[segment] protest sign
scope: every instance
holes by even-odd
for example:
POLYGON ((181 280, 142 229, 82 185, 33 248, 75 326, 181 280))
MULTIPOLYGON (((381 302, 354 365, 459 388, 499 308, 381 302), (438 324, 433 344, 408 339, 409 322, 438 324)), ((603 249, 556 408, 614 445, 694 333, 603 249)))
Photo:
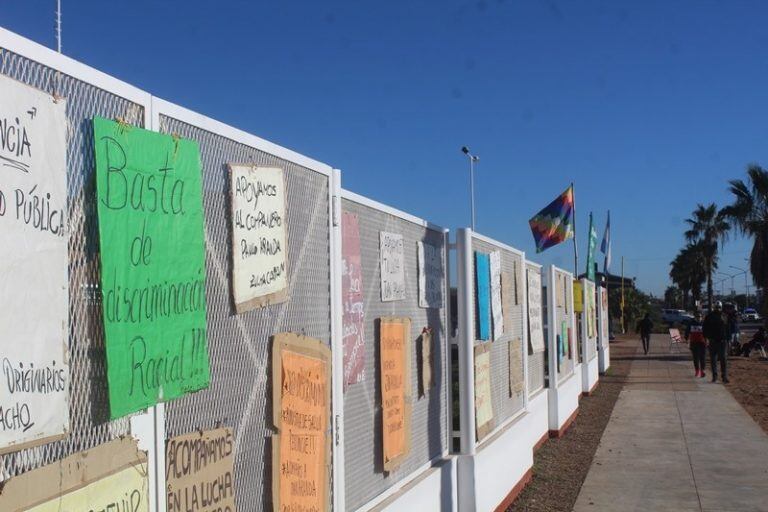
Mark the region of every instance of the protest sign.
POLYGON ((419 307, 424 308, 442 308, 444 304, 443 289, 443 284, 445 276, 443 261, 443 254, 440 247, 419 241, 417 247, 418 256, 419 298, 419 307))
POLYGON ((359 225, 358 218, 355 214, 344 212, 342 216, 342 295, 343 317, 343 342, 344 390, 348 385, 363 381, 365 368, 364 310, 362 267, 360 247, 359 225))
POLYGON ((489 255, 475 251, 475 271, 477 330, 478 332, 477 338, 481 340, 489 340, 491 335, 490 328, 490 266, 489 255))
POLYGON ((272 383, 273 389, 273 422, 279 434, 272 437, 272 485, 273 511, 301 510, 329 511, 329 476, 331 460, 330 412, 331 396, 331 351, 321 341, 291 333, 279 333, 273 337, 272 383))
POLYGON ((502 310, 504 326, 504 331, 511 333, 513 330, 513 320, 512 316, 513 306, 515 298, 514 284, 514 273, 511 272, 501 271, 502 305, 502 310))
POLYGON ((544 352, 545 348, 543 329, 543 319, 541 293, 541 276, 538 270, 527 270, 528 300, 529 341, 534 353, 544 352))
POLYGON ((485 343, 475 344, 474 350, 475 388, 474 396, 475 400, 476 437, 478 442, 493 429, 494 424, 491 389, 490 383, 491 375, 491 369, 490 356, 491 344, 485 343))
POLYGON ((200 156, 197 143, 99 118, 94 118, 97 196, 108 385, 111 417, 116 418, 209 386, 210 376, 206 336, 205 255, 200 156))
POLYGON ((234 492, 234 455, 233 450, 234 440, 232 430, 228 428, 220 428, 215 430, 199 431, 175 437, 166 441, 166 503, 168 512, 236 512, 234 492))
POLYGON ((411 320, 407 318, 382 317, 379 322, 379 346, 381 379, 383 450, 384 470, 388 472, 398 467, 409 453, 410 448, 412 396, 411 391, 411 334, 411 320))
POLYGON ((422 332, 417 341, 417 356, 418 362, 417 367, 419 371, 419 396, 425 396, 426 392, 436 383, 433 377, 434 371, 434 363, 433 359, 434 353, 434 340, 431 328, 425 327, 422 332))
POLYGON ((67 207, 66 124, 66 102, 9 78, 0 75, 0 223, 0 358, 3 362, 4 377, 0 382, 0 453, 17 450, 63 437, 69 428, 68 390, 70 385, 68 355, 68 333, 69 307, 67 207))
POLYGON ((504 330, 504 325, 502 301, 501 278, 501 255, 500 251, 495 251, 489 254, 490 284, 491 309, 493 324, 493 339, 499 339, 503 336, 504 330))
POLYGON ((287 286, 287 245, 286 190, 282 168, 229 163, 231 206, 232 238, 232 291, 237 313, 285 301, 288 297, 287 286))
POLYGON ((519 338, 512 338, 509 342, 509 388, 510 396, 516 396, 522 393, 524 389, 523 357, 522 350, 522 340, 519 338))
POLYGON ((381 284, 381 299, 385 302, 405 299, 405 279, 403 235, 391 233, 381 231, 380 234, 380 262, 381 284))

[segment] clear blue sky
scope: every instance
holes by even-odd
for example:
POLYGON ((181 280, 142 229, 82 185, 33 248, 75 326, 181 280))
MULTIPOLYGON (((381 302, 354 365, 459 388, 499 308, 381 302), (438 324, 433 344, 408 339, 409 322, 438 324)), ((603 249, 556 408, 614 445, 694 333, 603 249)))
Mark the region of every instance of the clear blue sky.
MULTIPOLYGON (((747 162, 768 163, 768 3, 759 1, 527 2, 506 0, 358 2, 310 1, 278 2, 237 1, 63 0, 64 53, 164 98, 341 168, 345 187, 451 228, 469 224, 466 159, 458 150, 465 144, 481 157, 477 172, 478 231, 534 254, 527 219, 575 181, 582 263, 586 248, 587 213, 594 210, 601 235, 607 209, 612 210, 614 271, 624 255, 627 275, 637 275, 639 287, 659 295, 667 284, 668 263, 682 244, 683 221, 698 202, 727 202, 726 179, 743 176, 747 162)), ((46 45, 53 46, 53 0, 27 0, 3 6, 0 25, 46 45)), ((726 244, 721 268, 743 265, 750 246, 741 239, 726 244)), ((562 245, 532 258, 573 268, 571 245, 562 245)), ((737 290, 744 290, 743 276, 736 280, 737 290)))

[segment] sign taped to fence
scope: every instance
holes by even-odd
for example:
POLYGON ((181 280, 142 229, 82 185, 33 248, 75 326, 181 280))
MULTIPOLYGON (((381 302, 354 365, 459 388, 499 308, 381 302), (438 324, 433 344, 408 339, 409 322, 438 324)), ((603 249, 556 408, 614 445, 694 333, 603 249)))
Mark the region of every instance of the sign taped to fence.
POLYGON ((5 375, 0 384, 0 453, 50 441, 65 434, 69 427, 67 398, 69 386, 68 349, 68 236, 65 224, 67 215, 66 114, 65 102, 12 79, 0 76, 0 160, 0 286, 0 357, 5 375))
POLYGON ((557 307, 563 307, 567 310, 567 302, 565 299, 566 290, 565 292, 565 280, 564 275, 558 272, 555 272, 555 301, 557 307))
POLYGON ((524 376, 523 367, 522 340, 519 338, 512 338, 509 342, 509 388, 510 396, 516 396, 522 393, 524 389, 524 376))
POLYGON ((488 254, 475 252, 475 275, 476 297, 476 307, 478 338, 481 340, 489 340, 491 335, 490 328, 490 266, 488 254))
POLYGON ((504 331, 510 333, 513 331, 513 327, 512 310, 515 297, 514 286, 514 275, 512 272, 502 271, 501 274, 502 302, 502 306, 504 327, 504 331))
POLYGON ((115 418, 209 386, 210 376, 206 337, 205 256, 200 156, 197 143, 95 117, 94 126, 104 325, 105 329, 110 416, 115 418))
POLYGON ((411 318, 383 317, 379 321, 379 342, 382 408, 383 458, 384 470, 388 472, 398 467, 410 451, 412 395, 410 370, 411 366, 411 318))
POLYGON ((236 512, 234 484, 234 456, 233 449, 234 441, 232 429, 226 428, 219 428, 214 430, 199 431, 175 437, 166 441, 166 492, 168 512, 205 512, 209 511, 236 512))
POLYGON ((600 321, 602 335, 601 338, 601 346, 607 347, 609 342, 609 322, 608 299, 608 294, 607 289, 600 287, 601 303, 601 323, 600 321))
POLYGON ((380 262, 381 284, 381 299, 385 302, 389 301, 404 300, 406 296, 405 291, 404 244, 402 235, 382 231, 380 234, 380 262))
POLYGON ((584 289, 581 281, 575 280, 573 283, 573 296, 574 312, 579 313, 584 313, 584 289))
POLYGON ((417 367, 419 370, 419 396, 425 396, 427 391, 435 385, 434 374, 434 340, 431 328, 425 327, 418 339, 417 354, 417 367))
POLYGON ((478 442, 489 433, 494 427, 494 421, 490 380, 491 380, 491 367, 490 356, 491 344, 481 343, 474 346, 475 392, 474 394, 475 402, 476 435, 478 442))
POLYGON ((489 254, 491 308, 493 323, 493 339, 500 339, 504 333, 504 323, 502 301, 501 278, 501 255, 500 251, 494 251, 489 254))
POLYGON ((23 511, 28 512, 95 511, 117 510, 135 512, 149 512, 149 492, 148 467, 146 453, 139 450, 133 438, 125 437, 70 456, 56 462, 5 481, 0 496, 0 510, 11 512, 23 511))
POLYGON ((245 164, 229 164, 232 226, 232 291, 236 312, 240 313, 260 307, 283 302, 288 299, 286 192, 283 169, 278 167, 267 167, 245 164))
POLYGON ((543 352, 545 348, 543 329, 543 318, 541 294, 541 275, 539 271, 528 268, 527 274, 528 300, 529 341, 533 352, 538 353, 543 352))
POLYGON ((424 308, 442 308, 444 304, 443 289, 443 284, 445 276, 443 261, 443 253, 440 247, 435 245, 419 241, 417 246, 418 258, 418 263, 419 307, 424 308))
POLYGON ((584 291, 585 289, 586 298, 585 311, 587 323, 587 337, 593 339, 597 336, 596 319, 595 284, 590 281, 586 281, 584 291))
POLYGON ((273 422, 279 434, 272 437, 272 491, 273 511, 299 510, 329 511, 329 475, 331 460, 330 412, 331 394, 331 353, 329 348, 319 340, 292 333, 280 333, 273 336, 272 373, 273 399, 273 422))
POLYGON ((365 375, 364 302, 361 252, 358 216, 349 212, 343 212, 342 217, 342 289, 343 311, 343 345, 344 387, 362 381, 365 375))

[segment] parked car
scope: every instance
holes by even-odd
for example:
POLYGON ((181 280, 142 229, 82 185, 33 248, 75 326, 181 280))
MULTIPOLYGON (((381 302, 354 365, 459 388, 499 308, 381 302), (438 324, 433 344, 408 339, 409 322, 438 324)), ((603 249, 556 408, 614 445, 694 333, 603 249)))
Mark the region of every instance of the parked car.
POLYGON ((686 324, 693 320, 693 316, 688 312, 684 310, 674 309, 662 309, 662 321, 671 325, 674 324, 686 324))
POLYGON ((745 308, 741 316, 741 320, 744 322, 755 322, 761 320, 759 313, 753 308, 745 308))

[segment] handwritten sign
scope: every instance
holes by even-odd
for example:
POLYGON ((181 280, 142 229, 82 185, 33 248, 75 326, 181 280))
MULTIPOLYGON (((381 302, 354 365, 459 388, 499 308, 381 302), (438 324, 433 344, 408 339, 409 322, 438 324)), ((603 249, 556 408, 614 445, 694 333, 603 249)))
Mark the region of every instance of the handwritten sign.
POLYGON ((329 478, 331 438, 328 432, 330 427, 331 375, 330 371, 331 351, 321 341, 291 333, 281 333, 274 336, 273 345, 273 421, 279 435, 272 437, 273 510, 281 512, 296 511, 329 511, 329 478))
POLYGON ((443 261, 443 254, 440 247, 419 241, 418 244, 418 263, 419 307, 424 308, 442 308, 444 304, 443 287, 445 276, 443 261))
POLYGON ((545 346, 543 330, 543 319, 541 289, 541 276, 539 271, 532 269, 528 269, 527 274, 528 298, 528 316, 529 340, 533 353, 539 353, 545 351, 545 346))
POLYGON ((474 367, 475 373, 474 377, 475 387, 474 397, 475 401, 476 436, 479 441, 493 429, 494 423, 490 379, 491 381, 490 344, 482 343, 475 345, 474 351, 474 367))
POLYGON ((0 358, 3 362, 3 374, 0 380, 0 453, 50 441, 65 434, 69 425, 67 398, 70 382, 67 356, 68 338, 68 240, 65 223, 67 213, 66 154, 66 105, 64 99, 57 102, 49 95, 0 75, 0 341, 0 358))
POLYGON ((411 320, 407 318, 382 317, 379 322, 379 335, 382 411, 383 453, 384 470, 388 472, 398 467, 410 451, 411 392, 410 359, 411 347, 410 342, 411 320))
POLYGON ((523 356, 522 351, 522 340, 519 338, 514 338, 509 341, 508 350, 509 348, 509 389, 510 397, 518 396, 523 392, 524 388, 523 356))
POLYGON ((602 334, 601 338, 601 346, 608 346, 609 340, 609 317, 608 294, 607 289, 600 287, 601 303, 601 330, 602 334))
POLYGON ((476 297, 476 309, 478 337, 481 340, 490 340, 490 268, 489 255, 475 251, 475 275, 476 297))
POLYGON ((595 285, 592 281, 586 281, 585 284, 586 304, 585 311, 587 323, 587 338, 593 339, 597 336, 596 319, 595 285))
POLYGON ((574 312, 578 313, 582 313, 584 310, 584 290, 581 281, 573 281, 573 296, 574 312))
POLYGON ((391 233, 381 231, 380 234, 380 262, 381 284, 381 297, 384 302, 400 300, 405 300, 405 281, 404 254, 403 235, 391 233))
POLYGON ((434 340, 431 328, 425 327, 422 332, 417 341, 417 367, 419 370, 419 397, 425 396, 427 391, 436 383, 433 377, 434 373, 434 363, 433 359, 434 349, 434 340))
POLYGON ((501 287, 501 255, 500 251, 495 251, 489 254, 491 308, 493 324, 493 339, 499 339, 503 336, 504 330, 504 324, 501 287))
POLYGON ((232 225, 232 289, 235 306, 238 313, 287 300, 287 247, 286 190, 282 168, 229 163, 232 225))
POLYGON ((83 511, 104 512, 108 511, 149 512, 149 490, 147 455, 137 449, 136 442, 129 438, 122 438, 70 456, 51 464, 5 481, 0 496, 0 510, 11 512, 76 512, 83 511))
POLYGON ((502 310, 504 325, 504 331, 511 333, 513 330, 513 322, 512 313, 513 303, 515 299, 514 285, 514 273, 503 271, 501 273, 501 286, 502 290, 501 294, 502 302, 502 310))
POLYGON ((206 336, 205 257, 200 156, 195 142, 95 118, 94 123, 97 197, 99 224, 103 305, 111 418, 115 418, 208 386, 210 377, 206 336))
POLYGON ((524 285, 523 274, 523 265, 521 261, 514 260, 513 263, 514 280, 515 288, 515 304, 519 305, 523 303, 523 289, 524 285))
POLYGON ((343 212, 342 219, 342 294, 343 316, 343 342, 344 388, 363 380, 365 373, 364 306, 362 268, 360 246, 359 223, 356 215, 348 212, 343 212))
POLYGON ((228 428, 218 429, 192 433, 175 437, 166 441, 166 495, 168 512, 236 512, 234 493, 234 461, 233 446, 234 442, 232 430, 228 428))

